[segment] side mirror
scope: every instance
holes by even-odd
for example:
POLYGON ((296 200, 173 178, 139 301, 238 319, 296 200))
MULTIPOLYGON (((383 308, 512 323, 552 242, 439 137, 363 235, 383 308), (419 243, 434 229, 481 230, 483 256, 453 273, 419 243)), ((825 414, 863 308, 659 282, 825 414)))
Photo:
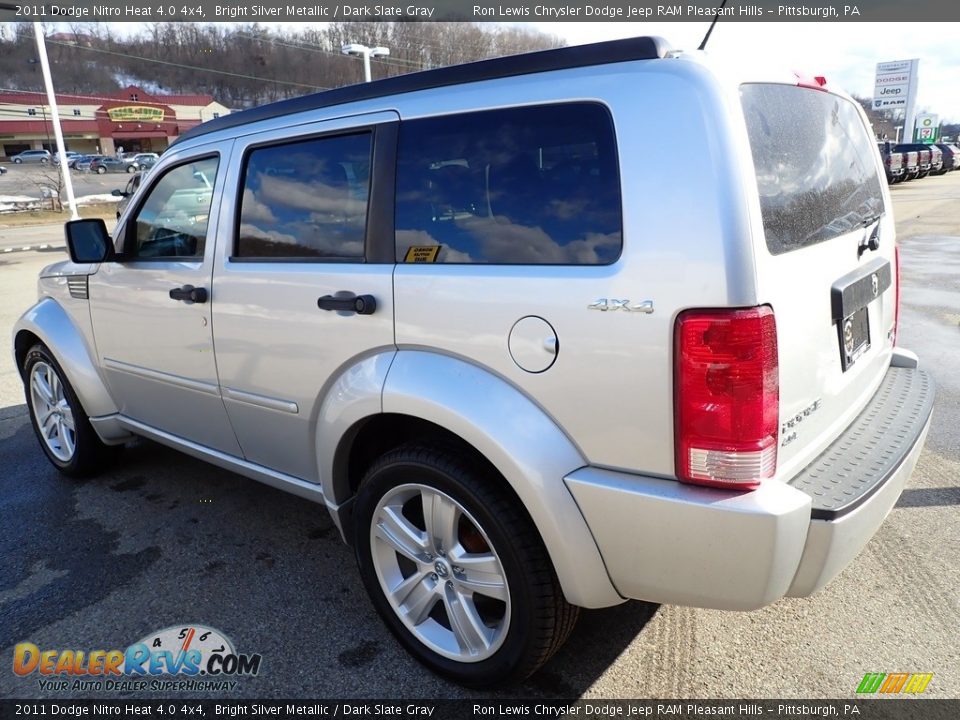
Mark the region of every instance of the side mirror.
POLYGON ((111 195, 115 197, 121 197, 119 198, 127 197, 127 193, 119 189, 115 189, 111 191, 111 195))
POLYGON ((66 241, 71 260, 75 263, 99 263, 112 259, 114 255, 114 248, 103 219, 98 218, 68 221, 65 226, 66 241))

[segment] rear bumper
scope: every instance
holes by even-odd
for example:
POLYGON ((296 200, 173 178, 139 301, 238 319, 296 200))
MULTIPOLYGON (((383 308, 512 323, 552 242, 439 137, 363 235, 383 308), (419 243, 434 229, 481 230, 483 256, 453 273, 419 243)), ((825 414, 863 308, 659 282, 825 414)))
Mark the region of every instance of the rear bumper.
POLYGON ((785 595, 804 596, 814 593, 838 574, 863 549, 895 504, 919 457, 930 421, 934 393, 931 378, 916 368, 892 367, 867 407, 833 444, 790 483, 768 482, 753 492, 733 493, 687 485, 670 480, 625 474, 587 467, 564 478, 595 538, 614 586, 622 596, 655 602, 724 609, 749 610, 768 604, 785 595))

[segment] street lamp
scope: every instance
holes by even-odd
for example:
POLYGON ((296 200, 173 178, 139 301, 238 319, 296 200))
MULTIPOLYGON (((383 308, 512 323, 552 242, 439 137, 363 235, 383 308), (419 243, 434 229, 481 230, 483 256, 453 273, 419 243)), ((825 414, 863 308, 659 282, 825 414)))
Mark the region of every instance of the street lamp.
POLYGON ((375 47, 371 48, 361 44, 352 43, 343 45, 341 50, 344 55, 354 55, 363 57, 365 81, 370 83, 371 79, 371 74, 370 57, 382 57, 389 56, 390 52, 389 48, 383 47, 375 47))

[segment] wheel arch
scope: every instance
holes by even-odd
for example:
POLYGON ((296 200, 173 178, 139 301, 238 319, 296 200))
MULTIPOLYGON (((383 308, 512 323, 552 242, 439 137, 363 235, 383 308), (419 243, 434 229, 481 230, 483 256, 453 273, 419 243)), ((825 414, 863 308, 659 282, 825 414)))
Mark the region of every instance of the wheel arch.
POLYGON ((53 299, 48 297, 37 303, 18 320, 14 327, 14 352, 18 372, 23 379, 23 363, 30 348, 38 342, 44 344, 62 369, 87 415, 92 418, 118 413, 118 406, 111 396, 97 368, 95 357, 84 336, 65 309, 53 299))
POLYGON ((541 408, 507 381, 464 360, 426 351, 400 350, 393 356, 383 383, 379 411, 357 418, 340 436, 325 465, 329 473, 322 473, 326 502, 346 538, 350 533, 351 507, 358 483, 374 458, 400 444, 416 439, 455 445, 494 471, 531 519, 543 541, 568 601, 582 607, 605 607, 623 602, 611 583, 595 541, 563 479, 565 475, 587 464, 577 447, 541 408))

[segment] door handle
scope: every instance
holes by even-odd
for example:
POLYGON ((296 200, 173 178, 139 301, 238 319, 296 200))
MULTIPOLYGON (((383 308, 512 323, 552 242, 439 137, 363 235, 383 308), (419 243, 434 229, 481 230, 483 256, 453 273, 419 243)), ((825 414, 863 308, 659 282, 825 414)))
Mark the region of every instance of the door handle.
POLYGON ((178 288, 171 289, 168 296, 172 299, 189 303, 205 303, 208 299, 208 291, 204 288, 197 288, 189 284, 178 288))
POLYGON ((346 295, 339 297, 330 295, 326 295, 319 298, 317 304, 320 309, 328 311, 351 312, 363 315, 369 315, 375 312, 376 308, 376 301, 373 295, 346 295))

